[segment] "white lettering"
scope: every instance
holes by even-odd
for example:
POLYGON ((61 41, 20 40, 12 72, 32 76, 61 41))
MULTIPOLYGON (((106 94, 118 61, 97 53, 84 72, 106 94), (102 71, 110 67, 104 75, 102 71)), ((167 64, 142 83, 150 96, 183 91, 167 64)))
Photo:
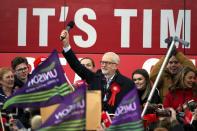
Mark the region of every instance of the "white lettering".
POLYGON ((58 119, 62 118, 70 113, 72 109, 72 106, 68 106, 68 108, 64 109, 60 112, 57 113, 59 114, 55 114, 56 119, 58 119))
POLYGON ((54 69, 50 70, 50 71, 35 75, 30 81, 29 80, 28 86, 29 88, 32 84, 33 85, 37 84, 42 83, 49 80, 50 79, 56 78, 57 77, 57 73, 56 69, 54 69))
POLYGON ((137 10, 135 9, 115 9, 114 12, 114 16, 120 16, 121 18, 121 48, 129 48, 130 46, 130 17, 136 17, 137 15, 137 10))
POLYGON ((18 11, 19 12, 18 15, 18 46, 26 46, 26 35, 27 21, 27 9, 25 8, 19 8, 18 11))
POLYGON ((36 16, 40 16, 40 21, 39 26, 40 24, 39 29, 39 46, 48 46, 48 16, 55 16, 55 9, 51 9, 47 8, 47 9, 38 8, 34 8, 33 11, 33 15, 36 16))
POLYGON ((156 58, 151 58, 147 60, 146 60, 143 65, 142 68, 145 69, 150 75, 151 67, 153 66, 160 60, 156 58))
POLYGON ((138 108, 137 107, 135 102, 125 105, 121 106, 119 106, 116 111, 115 114, 116 116, 122 114, 124 114, 130 111, 134 111, 138 108))
POLYGON ((96 20, 96 16, 95 12, 91 9, 87 8, 83 8, 81 9, 80 9, 76 12, 75 17, 75 23, 77 27, 83 31, 88 35, 88 39, 87 40, 83 40, 81 35, 74 35, 73 38, 74 36, 74 40, 76 44, 76 45, 80 46, 78 47, 87 48, 93 46, 95 43, 97 38, 97 34, 95 29, 89 24, 87 23, 83 20, 83 16, 86 15, 88 16, 88 19, 92 20, 96 20))
POLYGON ((85 106, 85 102, 83 98, 82 100, 72 105, 70 105, 66 108, 56 114, 55 113, 55 117, 58 121, 58 119, 61 119, 67 116, 73 114, 71 115, 77 114, 78 111, 82 113, 84 113, 80 110, 75 110, 78 109, 83 109, 85 106))
POLYGON ((30 74, 34 69, 34 64, 35 58, 31 57, 26 57, 28 61, 28 64, 31 65, 31 71, 30 74))
MULTIPOLYGON (((179 10, 177 22, 176 26, 176 30, 175 27, 173 14, 173 10, 161 10, 161 24, 160 41, 160 48, 166 48, 167 46, 167 44, 163 41, 170 36, 176 36, 180 38, 181 34, 181 28, 182 30, 182 38, 180 39, 184 39, 184 28, 183 29, 184 21, 184 10, 179 10), (169 29, 169 36, 168 34, 168 30, 169 29), (168 24, 169 24, 169 28, 168 28, 168 24)), ((188 42, 190 42, 191 20, 191 10, 186 10, 185 28, 185 40, 188 42)), ((179 45, 179 43, 176 43, 176 47, 180 46, 179 45)), ((189 47, 191 46, 187 47, 185 48, 191 48, 189 47)))
POLYGON ((61 7, 60 20, 58 21, 62 22, 66 21, 66 20, 68 13, 68 7, 66 6, 62 6, 64 7, 61 7))
POLYGON ((149 9, 145 10, 144 11, 143 18, 144 16, 143 21, 143 48, 151 48, 151 44, 152 40, 151 42, 152 38, 152 10, 147 10, 149 9))

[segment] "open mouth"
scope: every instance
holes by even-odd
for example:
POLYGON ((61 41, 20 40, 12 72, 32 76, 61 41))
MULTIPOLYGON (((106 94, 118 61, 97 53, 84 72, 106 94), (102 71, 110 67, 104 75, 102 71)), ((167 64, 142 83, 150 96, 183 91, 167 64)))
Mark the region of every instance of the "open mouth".
POLYGON ((177 71, 177 69, 175 68, 170 69, 173 71, 177 71))
POLYGON ((187 83, 188 88, 189 87, 192 87, 193 85, 193 83, 187 83))

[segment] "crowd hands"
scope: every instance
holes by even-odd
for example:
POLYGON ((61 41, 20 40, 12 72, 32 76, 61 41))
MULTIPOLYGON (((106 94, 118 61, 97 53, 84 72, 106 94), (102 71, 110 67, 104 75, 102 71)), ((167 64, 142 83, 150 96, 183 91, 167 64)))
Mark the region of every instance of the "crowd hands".
MULTIPOLYGON (((60 36, 65 39, 62 40, 63 46, 63 54, 66 59, 73 70, 80 76, 82 80, 76 82, 72 85, 76 88, 82 84, 80 83, 86 82, 87 88, 89 90, 101 89, 102 93, 102 102, 103 110, 111 113, 115 113, 115 110, 123 97, 132 89, 136 86, 142 110, 145 104, 149 105, 143 118, 144 128, 148 131, 173 131, 177 130, 184 131, 193 131, 197 130, 197 91, 196 80, 197 74, 195 65, 185 56, 174 47, 171 53, 167 64, 163 72, 150 102, 151 103, 147 103, 151 90, 165 57, 163 57, 158 61, 149 74, 145 69, 137 69, 131 73, 131 77, 132 81, 119 73, 118 69, 119 61, 120 61, 118 55, 112 52, 105 53, 102 58, 101 63, 101 70, 95 71, 95 65, 94 60, 88 57, 85 57, 78 62, 75 58, 72 52, 69 40, 69 35, 67 31, 63 30, 60 36), (118 77, 122 78, 120 83, 125 83, 121 87, 123 88, 120 93, 114 107, 105 106, 108 100, 107 95, 111 95, 111 92, 103 87, 98 87, 98 75, 106 78, 106 83, 110 85, 113 82, 119 83, 118 77), (192 118, 189 122, 185 122, 185 116, 188 111, 192 114, 192 118), (82 69, 79 71, 79 65, 82 69), (73 63, 73 58, 76 62, 73 63), (71 53, 73 56, 70 58, 71 53)), ((4 67, 0 69, 0 102, 4 103, 7 97, 8 97, 18 89, 22 87, 27 81, 30 75, 28 72, 28 63, 26 58, 22 57, 16 57, 11 61, 12 69, 4 67)), ((17 115, 13 117, 10 112, 5 115, 2 115, 1 123, 4 123, 4 127, 6 131, 33 130, 39 127, 42 124, 39 109, 17 109, 18 111, 17 115)), ((98 126, 97 131, 103 131, 106 129, 104 125, 102 126, 98 126)), ((166 42, 169 48, 173 38, 168 38, 166 42)), ((43 60, 38 60, 33 63, 37 66, 43 60)))
POLYGON ((195 108, 192 112, 188 107, 183 111, 180 112, 170 107, 166 108, 161 107, 155 104, 151 104, 151 107, 148 108, 146 113, 143 118, 143 122, 144 124, 145 130, 150 131, 155 131, 158 129, 160 129, 161 131, 179 131, 177 130, 186 131, 196 131, 197 127, 197 108, 195 108), (188 108, 193 117, 188 121, 185 120, 190 118, 188 118, 188 113, 187 115, 186 111, 188 108), (152 107, 155 106, 154 108, 152 107), (162 130, 161 129, 162 127, 162 130))

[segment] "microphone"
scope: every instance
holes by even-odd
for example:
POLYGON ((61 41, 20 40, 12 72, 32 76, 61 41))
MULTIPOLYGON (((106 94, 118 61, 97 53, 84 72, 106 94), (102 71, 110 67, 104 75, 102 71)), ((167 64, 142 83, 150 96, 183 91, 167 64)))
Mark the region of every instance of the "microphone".
MULTIPOLYGON (((66 31, 67 30, 69 33, 69 30, 73 28, 75 24, 73 21, 70 21, 67 25, 66 31)), ((60 41, 61 39, 61 41, 65 38, 61 36, 60 41)))

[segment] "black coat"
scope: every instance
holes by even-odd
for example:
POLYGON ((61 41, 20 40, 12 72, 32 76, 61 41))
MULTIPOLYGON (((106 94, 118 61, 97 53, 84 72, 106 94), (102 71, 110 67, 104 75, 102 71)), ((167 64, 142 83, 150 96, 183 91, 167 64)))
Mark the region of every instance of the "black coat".
MULTIPOLYGON (((30 128, 31 127, 29 121, 30 117, 30 113, 29 112, 25 112, 24 114, 24 108, 20 108, 19 111, 19 112, 21 115, 19 119, 23 124, 25 127, 26 128, 30 128)), ((24 83, 20 80, 18 79, 16 75, 14 77, 15 79, 14 84, 14 88, 13 89, 17 88, 15 87, 22 88, 23 87, 25 83, 24 83)), ((28 74, 28 79, 30 76, 30 74, 28 74)))
MULTIPOLYGON (((14 79, 14 88, 17 87, 21 88, 22 86, 23 88, 24 83, 20 80, 18 79, 16 75, 14 77, 15 81, 14 79)), ((28 79, 30 76, 30 74, 28 74, 28 79)))
MULTIPOLYGON (((150 103, 155 104, 161 104, 162 103, 159 93, 158 89, 154 89, 156 90, 154 92, 151 100, 150 103)), ((150 94, 150 91, 149 93, 145 98, 143 101, 141 98, 142 96, 145 91, 145 90, 140 91, 142 90, 138 90, 138 95, 140 99, 140 104, 142 105, 146 103, 147 103, 148 98, 150 94)))
POLYGON ((120 85, 120 91, 116 96, 115 102, 114 106, 110 106, 107 104, 110 98, 112 93, 110 90, 110 89, 106 91, 105 87, 104 89, 105 82, 106 84, 105 78, 100 69, 96 73, 89 70, 87 68, 80 64, 79 60, 77 58, 72 50, 70 49, 69 51, 65 53, 64 50, 62 53, 68 62, 71 68, 84 80, 88 83, 89 90, 101 90, 102 94, 102 104, 103 110, 108 111, 108 113, 115 113, 116 108, 117 108, 120 103, 122 99, 128 92, 134 88, 134 82, 130 79, 120 74, 119 71, 117 71, 111 83, 111 84, 116 83, 120 85), (103 97, 104 99, 105 92, 109 92, 109 97, 108 97, 106 102, 103 102, 103 97))

